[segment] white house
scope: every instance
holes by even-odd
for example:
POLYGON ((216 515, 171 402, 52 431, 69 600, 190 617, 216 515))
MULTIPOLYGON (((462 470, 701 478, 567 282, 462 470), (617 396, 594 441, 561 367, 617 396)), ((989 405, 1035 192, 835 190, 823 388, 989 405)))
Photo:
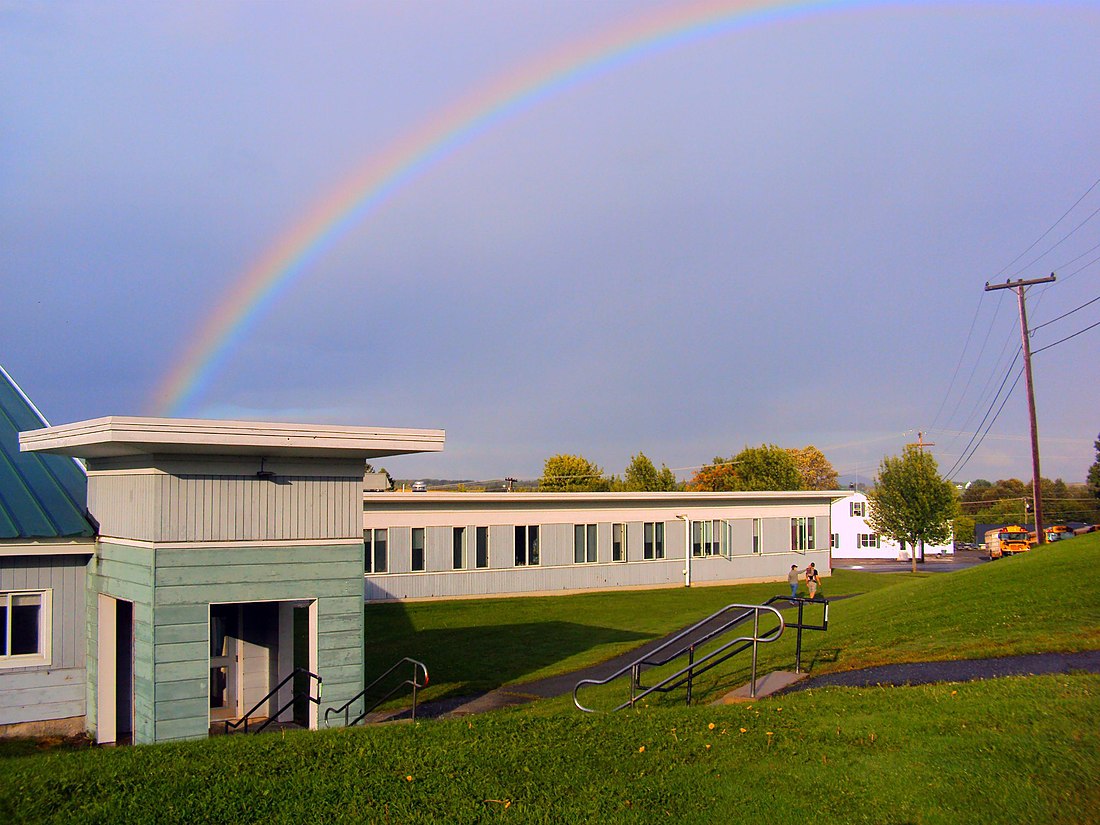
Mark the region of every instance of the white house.
MULTIPOLYGON (((912 548, 902 547, 896 542, 882 537, 875 533, 866 520, 870 503, 864 493, 853 493, 834 502, 831 506, 831 554, 833 559, 880 559, 907 560, 911 558, 912 548)), ((942 545, 925 545, 925 555, 953 554, 953 542, 942 545)))

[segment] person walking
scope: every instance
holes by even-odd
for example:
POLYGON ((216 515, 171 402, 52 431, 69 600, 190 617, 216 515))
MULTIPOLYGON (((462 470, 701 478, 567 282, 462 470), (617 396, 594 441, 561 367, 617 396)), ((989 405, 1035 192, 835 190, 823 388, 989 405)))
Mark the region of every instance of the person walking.
POLYGON ((791 590, 791 598, 797 598, 797 595, 799 575, 797 565, 792 565, 787 577, 791 590))
POLYGON ((805 573, 810 599, 815 599, 819 583, 819 575, 814 563, 811 562, 807 568, 805 573))

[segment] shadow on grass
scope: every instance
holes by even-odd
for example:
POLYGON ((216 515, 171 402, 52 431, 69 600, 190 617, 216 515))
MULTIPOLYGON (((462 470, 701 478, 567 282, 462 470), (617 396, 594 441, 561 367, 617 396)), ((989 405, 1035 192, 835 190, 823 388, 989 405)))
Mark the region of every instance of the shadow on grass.
POLYGON ((368 625, 366 637, 365 670, 368 683, 402 657, 413 658, 425 663, 430 675, 430 686, 424 698, 436 699, 486 692, 502 686, 549 674, 577 669, 650 639, 649 635, 613 628, 562 621, 548 621, 474 627, 438 628, 419 631, 389 627, 394 633, 372 634, 368 625), (595 652, 606 647, 606 653, 595 652))

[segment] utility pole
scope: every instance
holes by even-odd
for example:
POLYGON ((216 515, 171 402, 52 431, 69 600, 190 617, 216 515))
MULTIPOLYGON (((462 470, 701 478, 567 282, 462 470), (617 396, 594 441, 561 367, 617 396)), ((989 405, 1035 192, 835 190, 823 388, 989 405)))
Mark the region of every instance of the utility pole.
POLYGON ((1043 527, 1040 466, 1036 412, 1035 406, 1030 344, 1025 302, 1025 287, 1032 285, 1056 281, 1055 273, 1047 277, 1038 279, 1009 281, 1003 284, 991 285, 987 282, 984 290, 1012 289, 1017 292, 1018 299, 1027 394, 1029 410, 1032 452, 1034 517, 1038 545, 1045 544, 1045 535, 1043 527))
POLYGON ((923 442, 923 432, 918 432, 918 442, 908 444, 905 446, 910 447, 915 446, 919 448, 919 450, 923 455, 923 448, 926 447, 936 446, 934 442, 923 442))

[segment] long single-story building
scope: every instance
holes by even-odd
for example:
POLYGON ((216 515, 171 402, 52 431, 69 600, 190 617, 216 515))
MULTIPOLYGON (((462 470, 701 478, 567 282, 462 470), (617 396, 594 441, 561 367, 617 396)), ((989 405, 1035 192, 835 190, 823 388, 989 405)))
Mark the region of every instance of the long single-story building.
POLYGON ((830 506, 840 492, 509 494, 378 493, 378 479, 364 475, 365 463, 380 457, 442 450, 444 431, 114 416, 50 427, 5 372, 0 390, 4 466, 0 466, 0 503, 21 502, 0 512, 0 734, 90 731, 99 742, 149 743, 204 737, 223 723, 265 717, 317 728, 321 707, 293 705, 284 677, 301 667, 323 680, 324 705, 335 707, 355 698, 365 684, 364 602, 472 597, 784 580, 791 564, 829 572, 830 506))

